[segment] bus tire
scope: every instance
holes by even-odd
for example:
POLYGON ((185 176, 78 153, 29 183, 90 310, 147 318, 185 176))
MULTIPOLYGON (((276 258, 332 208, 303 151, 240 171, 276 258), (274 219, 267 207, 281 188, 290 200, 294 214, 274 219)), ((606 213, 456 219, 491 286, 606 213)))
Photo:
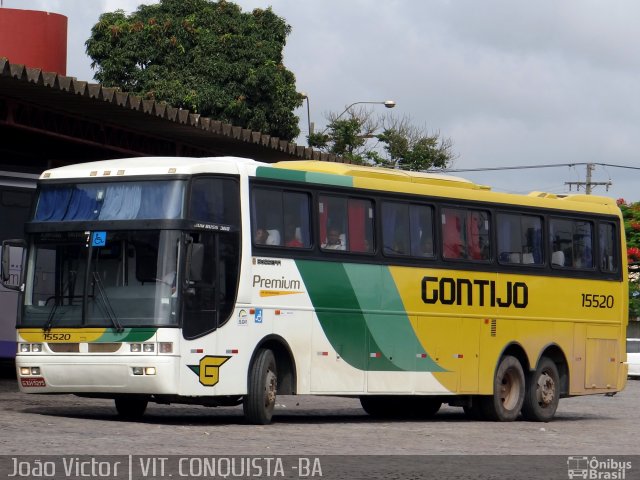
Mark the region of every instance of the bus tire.
POLYGON ((363 409, 369 416, 376 417, 388 417, 392 415, 393 409, 389 401, 385 396, 368 395, 360 396, 360 402, 363 409))
POLYGON ((144 414, 148 404, 148 398, 143 396, 124 396, 115 398, 115 405, 118 415, 122 418, 128 420, 139 420, 144 414))
POLYGON ((257 353, 249 373, 248 386, 248 392, 243 401, 243 409, 245 417, 251 424, 264 425, 271 423, 276 400, 277 388, 277 373, 275 357, 272 351, 268 349, 260 349, 257 353))
POLYGON ((430 419, 434 417, 440 409, 442 405, 441 399, 437 397, 423 396, 415 396, 415 401, 413 415, 415 418, 422 419, 430 419))
POLYGON ((518 359, 509 355, 505 355, 501 360, 495 372, 493 387, 493 395, 481 398, 481 406, 483 415, 486 419, 496 421, 512 421, 516 419, 520 412, 524 401, 525 391, 525 379, 522 367, 518 359))
POLYGON ((558 406, 560 394, 559 390, 560 386, 558 369, 553 361, 546 357, 542 357, 536 370, 528 376, 526 387, 525 397, 522 409, 523 416, 526 420, 542 422, 547 422, 551 420, 555 414, 558 406))

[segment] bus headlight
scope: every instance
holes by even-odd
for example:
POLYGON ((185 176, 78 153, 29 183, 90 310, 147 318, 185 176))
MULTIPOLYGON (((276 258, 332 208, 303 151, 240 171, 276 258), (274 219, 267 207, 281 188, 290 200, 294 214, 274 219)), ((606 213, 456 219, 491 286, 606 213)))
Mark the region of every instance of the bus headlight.
POLYGON ((33 352, 38 353, 42 352, 42 344, 38 343, 33 344, 23 343, 19 343, 18 345, 18 349, 19 353, 28 353, 33 352))
POLYGON ((141 352, 142 350, 142 345, 138 343, 134 343, 130 344, 130 352, 137 353, 141 352))
POLYGON ((160 342, 158 345, 159 353, 172 353, 173 351, 173 343, 171 342, 160 342))
POLYGON ((23 376, 30 376, 30 375, 34 376, 38 376, 42 373, 40 367, 20 367, 20 375, 23 376))
POLYGON ((137 376, 148 375, 156 375, 156 367, 132 367, 132 371, 133 375, 137 376))
POLYGON ((147 343, 143 344, 143 351, 146 353, 150 353, 155 351, 155 345, 152 343, 147 343))

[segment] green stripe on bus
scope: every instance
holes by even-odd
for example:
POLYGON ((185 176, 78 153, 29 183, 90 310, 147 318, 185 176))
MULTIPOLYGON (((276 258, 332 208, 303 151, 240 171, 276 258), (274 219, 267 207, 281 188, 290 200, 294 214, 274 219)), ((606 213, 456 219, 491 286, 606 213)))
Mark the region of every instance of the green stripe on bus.
POLYGON ((422 348, 407 314, 395 283, 387 267, 357 264, 346 264, 345 268, 353 289, 361 307, 365 311, 364 315, 370 335, 381 348, 381 354, 392 361, 399 369, 406 371, 427 371, 431 372, 444 371, 422 348), (417 359, 417 354, 425 354, 426 358, 417 359))
POLYGON ((323 184, 336 186, 353 187, 353 177, 327 174, 315 172, 308 172, 268 167, 257 167, 256 172, 256 177, 298 182, 323 184))
POLYGON ((367 324, 344 267, 342 263, 306 261, 300 259, 297 264, 323 330, 333 347, 343 360, 355 368, 366 370, 395 371, 400 370, 394 364, 385 357, 371 358, 371 353, 382 351, 371 336, 367 324))
POLYGON ((353 186, 353 178, 348 176, 343 176, 314 172, 308 172, 306 177, 308 182, 312 183, 325 184, 336 186, 351 187, 353 186))
POLYGON ((271 167, 257 167, 256 172, 256 176, 261 178, 265 178, 283 180, 301 182, 306 182, 306 172, 275 168, 271 167))
POLYGON ((107 342, 143 342, 151 338, 156 333, 157 329, 155 328, 127 328, 122 332, 118 332, 114 329, 107 329, 103 335, 96 341, 100 343, 107 342))
POLYGON ((373 265, 363 265, 297 260, 297 265, 323 330, 334 349, 350 365, 361 370, 378 371, 444 371, 430 356, 417 362, 417 355, 425 353, 405 312, 397 289, 387 268, 373 265), (385 292, 383 297, 378 292, 385 292))

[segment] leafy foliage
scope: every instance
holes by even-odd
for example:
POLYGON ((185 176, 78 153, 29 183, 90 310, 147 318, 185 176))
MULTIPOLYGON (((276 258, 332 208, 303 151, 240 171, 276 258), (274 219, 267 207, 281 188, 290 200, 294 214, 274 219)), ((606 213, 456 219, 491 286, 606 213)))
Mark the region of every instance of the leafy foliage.
POLYGON ((451 139, 441 139, 438 133, 430 134, 412 125, 407 117, 400 120, 389 117, 374 118, 370 111, 361 110, 356 112, 350 111, 348 119, 340 119, 334 115, 330 116, 330 122, 325 132, 312 134, 308 138, 310 146, 317 148, 342 157, 353 163, 417 171, 433 168, 443 168, 448 166, 453 159, 451 139), (370 140, 377 140, 372 146, 370 140), (377 134, 378 129, 383 132, 377 134))
POLYGON ((640 202, 627 204, 622 198, 617 201, 623 215, 625 232, 627 244, 627 255, 629 266, 629 286, 630 290, 629 305, 629 309, 630 317, 635 318, 640 317, 640 202))
POLYGON ((122 9, 101 15, 85 45, 96 72, 94 78, 103 84, 186 109, 229 123, 290 140, 299 134, 298 119, 292 112, 302 104, 302 97, 296 91, 294 74, 284 67, 282 53, 291 27, 269 9, 256 9, 249 13, 243 13, 238 5, 228 1, 192 0, 161 0, 158 4, 142 5, 129 16, 122 9))

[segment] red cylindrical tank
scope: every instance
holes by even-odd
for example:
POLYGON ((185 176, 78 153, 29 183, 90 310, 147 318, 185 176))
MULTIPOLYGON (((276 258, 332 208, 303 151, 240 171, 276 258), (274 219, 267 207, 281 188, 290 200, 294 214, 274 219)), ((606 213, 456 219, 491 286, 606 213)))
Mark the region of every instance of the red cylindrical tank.
POLYGON ((66 75, 67 49, 67 17, 59 14, 39 11, 0 8, 0 57, 6 57, 12 63, 20 64, 66 75))

